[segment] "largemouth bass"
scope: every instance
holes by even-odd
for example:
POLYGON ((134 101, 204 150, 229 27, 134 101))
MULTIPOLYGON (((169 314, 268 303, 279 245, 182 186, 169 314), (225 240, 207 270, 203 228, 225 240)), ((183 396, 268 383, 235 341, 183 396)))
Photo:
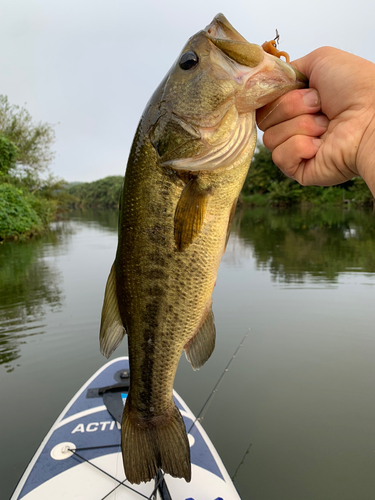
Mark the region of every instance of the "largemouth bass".
POLYGON ((211 298, 221 258, 224 253, 237 201, 251 161, 256 141, 255 110, 290 90, 306 86, 307 79, 288 64, 267 53, 258 45, 248 43, 230 24, 220 13, 209 26, 189 39, 177 60, 149 101, 139 123, 129 157, 120 206, 119 229, 117 254, 108 279, 103 306, 100 336, 101 351, 108 358, 128 332, 131 386, 124 410, 121 429, 124 466, 127 479, 133 484, 154 479, 159 468, 173 476, 191 480, 190 450, 183 420, 173 401, 173 384, 178 363, 183 349, 194 370, 200 368, 211 355, 215 344, 215 329, 211 298))

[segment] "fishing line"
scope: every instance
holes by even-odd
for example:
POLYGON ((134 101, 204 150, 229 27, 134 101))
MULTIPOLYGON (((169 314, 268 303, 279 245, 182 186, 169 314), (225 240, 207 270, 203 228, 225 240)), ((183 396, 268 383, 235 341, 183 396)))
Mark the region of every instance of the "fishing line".
POLYGON ((285 98, 286 96, 286 94, 283 96, 282 97, 277 105, 269 111, 269 112, 258 124, 258 128, 260 124, 262 124, 265 119, 272 113, 276 110, 276 109, 281 103, 285 98))
POLYGON ((126 478, 124 481, 119 484, 114 488, 100 500, 104 500, 110 496, 114 491, 118 489, 121 485, 126 486, 124 483, 126 480, 126 478))
POLYGON ((208 397, 200 411, 188 431, 189 434, 195 425, 197 421, 203 420, 204 414, 208 408, 208 407, 217 391, 220 384, 224 376, 229 370, 229 368, 243 344, 248 335, 249 335, 250 329, 249 329, 241 341, 229 362, 219 378, 212 391, 208 397))
POLYGON ((108 445, 89 447, 84 447, 68 450, 71 452, 82 460, 116 481, 118 484, 108 493, 100 500, 104 500, 107 498, 116 490, 121 486, 123 486, 131 490, 136 493, 140 496, 149 500, 153 500, 156 498, 156 494, 159 487, 162 483, 164 479, 164 474, 160 473, 160 477, 156 482, 155 487, 150 496, 148 497, 142 493, 127 485, 125 483, 127 479, 121 482, 115 477, 108 473, 85 458, 78 453, 77 451, 98 449, 115 447, 119 447, 119 444, 111 444, 113 445, 108 445))
MULTIPOLYGON (((146 499, 149 500, 149 497, 148 497, 131 487, 125 484, 126 479, 122 482, 118 480, 118 479, 102 469, 91 462, 79 454, 75 449, 70 449, 69 447, 68 451, 72 452, 74 455, 78 457, 82 460, 109 477, 118 483, 119 483, 116 487, 115 489, 120 486, 122 485, 146 499)), ((109 447, 118 446, 120 445, 109 445, 105 446, 92 447, 84 448, 79 449, 95 449, 109 447)), ((108 494, 104 497, 104 498, 108 497, 108 494)))
POLYGON ((237 467, 233 476, 231 478, 233 482, 240 468, 243 464, 245 460, 246 456, 249 452, 252 445, 252 443, 250 443, 247 449, 242 458, 242 459, 237 467))

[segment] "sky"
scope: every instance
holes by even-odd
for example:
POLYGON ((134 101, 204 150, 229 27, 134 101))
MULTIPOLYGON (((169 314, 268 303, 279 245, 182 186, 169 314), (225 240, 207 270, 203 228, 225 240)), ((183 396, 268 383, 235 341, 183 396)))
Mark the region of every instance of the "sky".
POLYGON ((6 95, 11 103, 26 107, 36 122, 47 122, 54 125, 56 141, 53 147, 57 155, 50 167, 52 174, 69 182, 78 181, 88 182, 110 175, 123 175, 134 133, 146 103, 180 52, 189 37, 210 23, 217 13, 222 12, 236 29, 250 42, 260 44, 275 37, 275 28, 280 34, 280 49, 288 52, 293 60, 323 45, 331 45, 375 62, 374 35, 375 4, 369 0, 341 0, 339 5, 333 0, 298 1, 290 0, 245 1, 241 0, 192 0, 183 3, 176 0, 21 0, 0 0, 0 94, 6 95))

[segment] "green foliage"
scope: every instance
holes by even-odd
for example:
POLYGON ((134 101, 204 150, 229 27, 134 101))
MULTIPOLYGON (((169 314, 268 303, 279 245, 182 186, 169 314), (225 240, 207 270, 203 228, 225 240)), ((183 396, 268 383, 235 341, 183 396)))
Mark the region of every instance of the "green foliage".
POLYGON ((269 203, 268 197, 267 196, 260 193, 250 194, 251 195, 244 194, 242 191, 240 198, 240 204, 243 203, 247 205, 252 205, 256 206, 261 207, 267 206, 269 203))
POLYGON ((27 199, 30 206, 35 212, 38 216, 41 221, 43 228, 46 228, 51 222, 54 218, 57 210, 58 201, 55 199, 49 199, 43 198, 39 196, 35 196, 31 195, 27 199))
POLYGON ((17 148, 16 148, 15 144, 6 137, 0 133, 0 179, 8 174, 9 170, 13 169, 15 167, 16 163, 17 148))
POLYGON ((51 125, 47 123, 33 123, 32 117, 26 109, 15 105, 11 105, 6 96, 0 95, 0 135, 4 136, 16 146, 16 155, 15 160, 18 166, 21 166, 27 170, 44 171, 48 166, 54 157, 51 147, 55 139, 55 133, 51 125))
POLYGON ((340 185, 338 186, 323 187, 317 186, 308 186, 302 188, 302 199, 307 202, 315 204, 329 204, 340 205, 344 202, 342 201, 347 198, 348 192, 340 185))
POLYGON ((0 238, 3 239, 11 237, 18 237, 23 234, 42 230, 42 221, 33 207, 30 196, 24 194, 22 190, 10 184, 0 184, 0 238))
POLYGON ((362 204, 370 204, 373 200, 373 196, 367 185, 363 179, 359 177, 354 179, 353 185, 349 189, 349 194, 348 198, 351 198, 354 202, 362 204))
POLYGON ((301 200, 302 194, 302 190, 300 185, 294 181, 288 178, 284 177, 283 181, 279 182, 274 181, 270 184, 268 189, 269 195, 268 197, 271 202, 276 202, 280 204, 284 204, 295 203, 301 200))
POLYGON ((123 178, 122 176, 111 176, 89 183, 83 183, 71 185, 68 189, 68 193, 72 196, 72 205, 75 207, 109 208, 115 208, 119 206, 120 195, 122 190, 123 178))
POLYGON ((51 148, 55 135, 51 125, 44 123, 34 123, 30 114, 26 109, 10 104, 7 97, 0 95, 0 238, 16 238, 42 231, 47 228, 59 210, 66 206, 69 196, 64 189, 64 181, 56 179, 50 174, 45 180, 40 177, 40 173, 46 170, 54 155, 51 148))
POLYGON ((258 143, 241 195, 242 202, 259 206, 270 205, 290 205, 303 202, 317 205, 321 204, 342 205, 345 199, 358 204, 371 204, 373 201, 373 196, 365 183, 362 179, 358 178, 338 186, 328 187, 310 186, 304 187, 284 175, 272 161, 272 154, 262 145, 258 143))
POLYGON ((272 161, 272 153, 262 145, 258 144, 246 179, 244 184, 243 191, 244 194, 248 195, 256 193, 264 193, 268 192, 271 183, 279 183, 286 179, 284 175, 272 161))

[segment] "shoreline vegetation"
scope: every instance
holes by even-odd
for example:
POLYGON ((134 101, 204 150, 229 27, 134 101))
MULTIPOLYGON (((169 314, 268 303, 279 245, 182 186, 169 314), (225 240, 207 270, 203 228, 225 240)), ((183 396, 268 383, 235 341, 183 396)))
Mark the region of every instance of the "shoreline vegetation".
MULTIPOLYGON (((341 206, 374 206, 374 199, 365 182, 359 177, 340 185, 331 187, 308 186, 304 187, 295 181, 286 177, 272 161, 272 154, 262 144, 258 144, 256 151, 239 199, 239 204, 258 207, 270 206, 277 207, 288 207, 293 205, 314 206, 328 205, 341 206)), ((67 191, 70 197, 70 206, 74 208, 118 208, 120 195, 122 190, 123 176, 112 176, 89 183, 75 183, 68 186, 67 191)))
MULTIPOLYGON (((35 123, 26 109, 10 104, 6 96, 0 95, 0 242, 7 240, 23 240, 47 231, 53 221, 63 217, 65 213, 72 209, 97 208, 101 209, 118 208, 123 181, 123 176, 111 176, 88 183, 67 183, 63 180, 55 178, 48 169, 54 157, 54 153, 51 149, 55 139, 53 126, 43 122, 35 123)), ((366 206, 375 208, 375 201, 365 182, 359 177, 338 186, 330 187, 302 186, 285 176, 273 163, 271 153, 263 145, 258 144, 239 199, 239 205, 257 207, 288 207, 294 205, 309 207, 329 205, 334 206, 366 206)))
POLYGON ((47 230, 51 222, 57 218, 66 196, 64 188, 64 181, 57 179, 49 172, 48 168, 54 157, 54 152, 50 149, 55 139, 55 133, 52 125, 43 122, 35 123, 28 111, 24 108, 10 104, 6 96, 0 95, 0 242, 7 239, 26 239, 47 230))

